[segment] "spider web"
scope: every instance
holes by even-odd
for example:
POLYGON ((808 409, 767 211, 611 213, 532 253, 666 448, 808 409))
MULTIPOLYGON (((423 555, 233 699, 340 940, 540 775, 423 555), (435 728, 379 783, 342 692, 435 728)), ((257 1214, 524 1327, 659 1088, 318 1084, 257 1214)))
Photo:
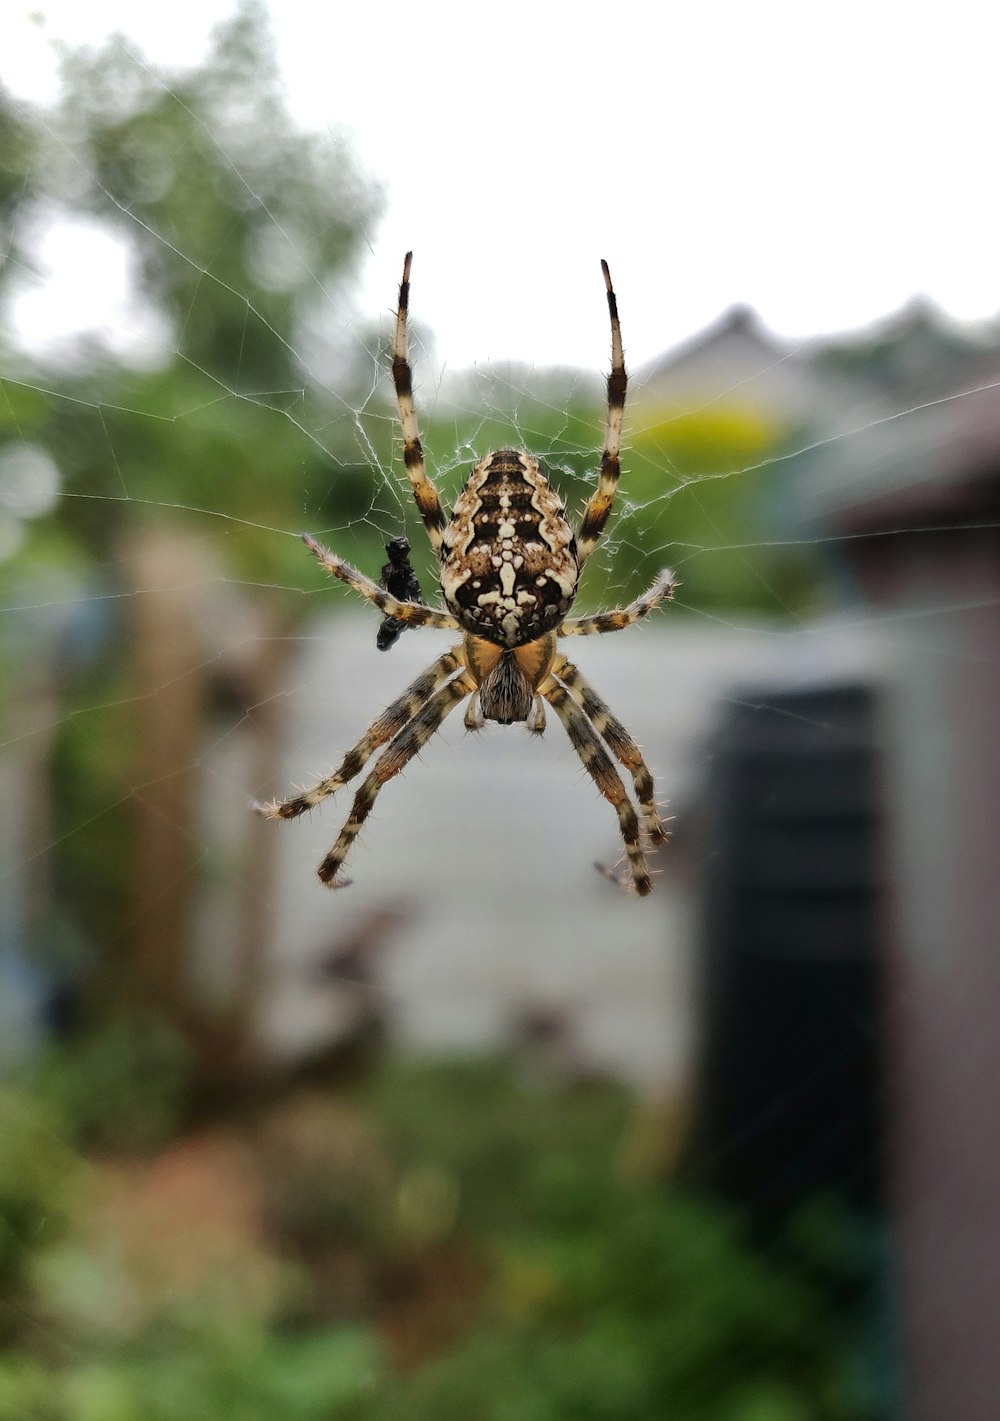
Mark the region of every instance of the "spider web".
MULTIPOLYGON (((755 348, 760 331, 743 315, 715 331, 715 348, 740 354, 699 396, 689 382, 701 347, 688 346, 667 368, 629 353, 630 308, 645 298, 625 272, 616 277, 631 372, 623 479, 610 530, 589 568, 579 608, 627 604, 665 563, 681 579, 676 604, 656 623, 572 649, 573 658, 646 748, 661 790, 678 816, 675 846, 655 859, 659 880, 651 908, 614 891, 589 865, 620 857, 614 821, 555 724, 541 740, 496 728, 467 737, 457 714, 378 803, 350 861, 351 890, 331 897, 314 876, 351 803, 344 793, 305 823, 258 825, 247 804, 324 775, 373 718, 450 640, 434 632, 406 633, 388 656, 375 652, 376 617, 322 582, 296 539, 305 528, 374 577, 387 539, 406 531, 423 588, 432 595, 431 564, 404 476, 385 358, 400 262, 370 261, 385 299, 379 317, 358 307, 352 280, 378 229, 378 198, 354 171, 342 172, 344 202, 357 201, 357 228, 336 264, 315 230, 296 230, 270 201, 252 154, 219 146, 219 166, 259 215, 257 286, 243 289, 195 235, 149 225, 52 114, 34 114, 60 173, 55 196, 14 194, 7 257, 23 272, 8 315, 7 442, 0 471, 7 655, 13 670, 3 747, 11 804, 3 855, 11 946, 30 959, 38 936, 60 936, 69 969, 93 953, 96 922, 117 950, 183 903, 191 952, 200 992, 221 1004, 251 992, 268 1051, 291 1055, 319 1045, 370 1007, 370 992, 343 964, 378 961, 379 1001, 399 1040, 430 1050, 506 1043, 538 1012, 554 1011, 568 1027, 568 1055, 628 1077, 652 1096, 683 1092, 694 1060, 692 958, 702 930, 699 885, 730 849, 726 830, 697 831, 728 712, 790 717, 821 748, 841 733, 828 717, 768 704, 768 693, 791 687, 882 685, 889 665, 919 653, 958 676, 982 654, 933 630, 997 600, 971 584, 889 610, 843 592, 862 542, 885 550, 914 532, 891 501, 862 527, 838 526, 828 491, 855 463, 877 475, 943 428, 937 415, 996 407, 995 333, 927 322, 923 395, 895 399, 890 386, 856 382, 850 363, 864 343, 872 370, 888 332, 825 348, 830 406, 820 423, 766 404, 816 365, 811 342, 755 348), (113 310, 73 334, 39 338, 53 294, 40 270, 61 232, 97 262, 112 219, 120 258, 150 252, 191 278, 187 309, 168 320, 134 269, 113 310), (244 311, 248 362, 231 381, 200 362, 194 328, 219 294, 244 311), (163 875, 134 887, 118 876, 87 886, 94 855, 144 821, 147 857, 165 842, 163 875), (224 476, 220 463, 250 423, 262 451, 288 459, 281 496, 224 476), (280 389, 255 387, 249 350, 261 335, 283 350, 299 379, 280 389), (92 451, 66 477, 65 452, 33 434, 39 408, 59 411, 62 438, 92 451), (163 434, 162 464, 137 467, 130 441, 153 425, 163 434), (276 315, 258 291, 287 292, 296 281, 315 308, 276 315), (58 787, 66 766, 80 753, 92 759, 89 789, 58 787), (173 407, 139 375, 169 369, 173 407), (961 355, 950 387, 941 372, 954 347, 961 355)), ((575 369, 491 362, 456 370, 434 340, 435 257, 420 251, 413 273, 411 355, 429 467, 447 506, 485 450, 507 444, 539 453, 574 511, 591 490, 603 429, 602 385, 609 343, 598 270, 571 261, 522 305, 525 326, 568 323, 589 308, 575 369)), ((988 508, 960 517, 930 510, 920 536, 954 538, 998 526, 988 508)), ((489 323, 511 292, 496 272, 474 288, 485 358, 494 346, 489 323)), ((146 65, 209 146, 220 143, 177 80, 146 65)))
MULTIPOLYGON (((382 542, 403 530, 411 535, 424 585, 431 587, 430 565, 399 464, 395 414, 386 388, 384 356, 391 326, 387 309, 374 327, 312 267, 312 234, 291 232, 258 192, 238 153, 219 149, 220 165, 264 212, 263 261, 278 284, 283 263, 306 271, 318 306, 337 305, 322 331, 301 320, 286 335, 251 297, 221 278, 206 253, 148 225, 97 175, 96 186, 127 238, 130 225, 169 261, 189 268, 196 279, 190 311, 194 312, 204 288, 221 289, 244 305, 248 325, 258 323, 285 348, 306 381, 300 387, 264 392, 230 385, 193 362, 183 322, 169 326, 132 279, 113 312, 100 314, 100 336, 43 336, 47 314, 60 293, 31 269, 52 257, 52 242, 67 237, 65 204, 50 212, 37 200, 13 205, 11 257, 20 244, 30 252, 14 318, 28 334, 34 358, 4 382, 15 425, 21 396, 76 406, 82 435, 97 447, 99 471, 89 483, 59 489, 63 501, 91 504, 97 520, 115 504, 172 514, 173 526, 190 529, 204 543, 227 549, 247 533, 272 547, 285 575, 280 580, 242 578, 229 566, 192 573, 226 592, 227 616, 219 612, 221 643, 191 674, 227 660, 226 638, 244 634, 241 589, 265 592, 269 584, 285 598, 320 600, 329 610, 292 637, 308 655, 351 664, 347 725, 331 725, 314 744, 302 745, 296 772, 302 779, 321 769, 411 674, 433 656, 434 638, 408 635, 391 658, 367 657, 371 618, 341 616, 335 593, 320 586, 294 543, 298 523, 270 522, 244 514, 240 489, 215 480, 202 497, 172 496, 168 483, 149 492, 120 455, 109 425, 110 408, 99 394, 81 394, 80 367, 90 356, 97 365, 111 353, 135 368, 164 362, 164 353, 204 376, 205 404, 182 405, 169 415, 141 404, 115 406, 113 414, 191 432, 196 446, 201 416, 220 407, 235 421, 250 413, 292 431, 303 460, 316 458, 326 471, 327 488, 301 482, 301 523, 374 574, 382 542), (342 471, 362 465, 371 475, 367 488, 346 509, 337 491, 342 471), (330 636, 347 638, 348 652, 328 652, 330 636)), ((677 604, 688 614, 684 632, 696 638, 707 623, 732 648, 724 680, 738 682, 731 658, 746 653, 747 675, 752 676, 764 644, 785 641, 796 624, 836 662, 838 655, 867 669, 867 641, 878 618, 851 612, 820 632, 796 573, 755 555, 782 547, 807 553, 836 551, 841 535, 803 532, 807 517, 783 530, 780 519, 743 543, 704 541, 704 532, 717 525, 718 489, 744 487, 756 474, 799 470, 808 455, 851 459, 855 444, 879 430, 905 432, 942 401, 961 403, 996 388, 996 381, 971 379, 963 388, 901 408, 849 409, 838 426, 813 436, 761 442, 760 457, 734 458, 711 414, 758 392, 784 364, 800 362, 804 347, 791 346, 676 415, 650 413, 655 375, 633 368, 627 434, 631 444, 611 531, 599 550, 581 598, 582 607, 628 602, 664 561, 675 568, 682 584, 677 604), (784 618, 764 623, 698 595, 697 567, 724 561, 744 584, 744 599, 784 618), (707 415, 701 436, 718 447, 701 446, 687 465, 677 455, 670 428, 696 419, 707 415), (701 542, 684 542, 673 514, 681 498, 704 511, 701 542)), ((599 371, 607 364, 607 335, 598 282, 581 292, 568 277, 533 320, 553 322, 586 299, 592 310, 588 347, 580 370, 549 371, 507 364, 451 373, 421 334, 421 322, 432 320, 431 302, 420 299, 419 262, 413 295, 417 320, 412 352, 430 462, 446 502, 455 497, 474 458, 503 441, 542 453, 570 508, 579 508, 589 489, 602 435, 599 371)), ((408 840, 429 813, 425 786, 436 779, 446 751, 479 763, 498 755, 501 738, 467 744, 451 727, 425 752, 420 787, 388 793, 357 852, 359 881, 391 880, 408 840), (404 829, 394 845, 382 851, 378 843, 402 813, 404 829), (416 818, 403 811, 407 798, 421 809, 416 818), (377 870, 383 853, 388 866, 384 876, 377 870)), ((589 901, 607 894, 599 884, 586 882, 584 841, 589 832, 604 858, 615 857, 605 815, 565 749, 553 751, 549 738, 544 751, 565 781, 579 780, 573 806, 548 775, 543 793, 529 789, 535 820, 545 819, 542 833, 525 860, 544 864, 567 822, 588 827, 575 833, 571 860, 580 862, 579 891, 589 901)), ((14 642, 34 637, 40 613, 55 623, 85 605, 104 615, 104 604, 143 598, 144 587, 122 588, 120 549, 107 550, 106 591, 86 591, 86 580, 43 568, 46 591, 25 592, 7 606, 14 642)), ((58 474, 29 437, 23 463, 8 464, 5 533, 10 550, 29 534, 31 516, 46 513, 58 474), (17 504, 26 480, 41 491, 37 508, 17 504)), ((613 701, 616 680, 627 674, 642 676, 639 650, 610 642, 593 649, 594 674, 613 701)), ((502 896, 514 866, 500 845, 525 831, 498 822, 493 872, 467 870, 458 880, 486 892, 488 878, 502 896)), ((294 856, 309 865, 338 822, 339 806, 314 825, 283 834, 283 849, 294 844, 294 856)), ((293 894, 314 935, 329 918, 360 910, 303 889, 293 894)), ((274 694, 289 717, 325 680, 322 669, 289 668, 295 684, 274 694)), ((704 767, 704 751, 691 743, 668 789, 672 798, 692 795, 704 767)), ((65 168, 83 174, 92 160, 69 140, 57 123, 41 119, 65 168)), ((439 819, 433 838, 440 854, 440 893, 450 896, 454 879, 447 822, 439 819)), ((69 239, 102 258, 100 225, 77 214, 69 239)), ((243 782, 237 771, 219 771, 211 777, 230 781, 226 815, 261 787, 243 782)), ((43 731, 33 728, 10 737, 9 744, 56 735, 67 714, 58 707, 43 731)), ((43 859, 54 844, 88 832, 87 822, 62 826, 34 852, 43 859)), ((507 937, 528 945, 532 959, 541 927, 530 917, 507 937)), ((517 743, 509 769, 525 756, 530 783, 542 751, 517 743)), ((99 701, 67 712, 76 720, 98 722, 108 709, 99 701)), ((255 708, 250 704, 220 738, 221 745, 252 721, 255 708)), ((487 821, 501 812, 486 804, 482 783, 474 796, 477 814, 487 821)), ((867 530, 865 537, 891 538, 904 531, 890 523, 867 530)), ((388 307, 398 276, 394 266, 381 271, 388 307)), ((616 920, 634 914, 634 906, 615 902, 607 910, 616 920)), ((190 113, 195 127, 209 143, 217 143, 201 116, 190 113)), ((370 242, 377 222, 371 213, 363 217, 363 238, 370 242)), ((147 68, 151 81, 170 89, 169 81, 147 68)), ((457 911, 466 924, 472 909, 468 900, 457 911)), ((318 716, 324 718, 330 707, 317 696, 318 716)), ((292 466, 286 476, 294 489, 298 474, 292 466)), ((483 297, 483 320, 490 318, 490 302, 483 297)), ((465 934, 457 924, 452 931, 457 944, 465 934)), ((360 881, 354 899, 367 892, 360 881)), ((140 783, 129 792, 142 797, 140 783)))

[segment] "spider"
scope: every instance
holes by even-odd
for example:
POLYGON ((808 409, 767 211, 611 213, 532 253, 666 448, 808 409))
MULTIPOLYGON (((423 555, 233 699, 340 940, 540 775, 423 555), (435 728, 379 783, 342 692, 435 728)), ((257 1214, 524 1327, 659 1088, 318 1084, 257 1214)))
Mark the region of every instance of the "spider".
POLYGON ((402 627, 434 627, 462 633, 462 642, 446 651, 377 717, 333 774, 289 799, 254 806, 267 819, 292 819, 313 808, 359 775, 375 751, 386 746, 356 792, 349 818, 317 873, 330 888, 347 885, 340 870, 382 787, 405 768, 461 701, 468 701, 464 725, 473 731, 490 721, 525 724, 536 735, 545 731, 545 705, 555 710, 587 772, 616 811, 635 891, 648 895, 652 885, 643 850, 642 830, 654 846, 666 841, 666 829, 655 802, 653 779, 637 744, 574 665, 557 649, 557 639, 618 631, 645 617, 673 593, 672 572, 663 569, 648 590, 627 607, 567 620, 582 569, 595 548, 609 516, 620 475, 620 443, 627 382, 616 299, 607 263, 601 261, 611 324, 612 360, 608 379, 605 436, 596 489, 586 505, 576 533, 565 516, 564 505, 531 454, 516 448, 487 453, 474 467, 448 518, 426 469, 415 410, 407 345, 407 321, 412 253, 406 253, 399 293, 392 366, 407 476, 440 568, 439 579, 446 612, 416 600, 400 600, 303 532, 302 539, 319 564, 402 627), (613 763, 612 755, 631 773, 642 822, 613 763))

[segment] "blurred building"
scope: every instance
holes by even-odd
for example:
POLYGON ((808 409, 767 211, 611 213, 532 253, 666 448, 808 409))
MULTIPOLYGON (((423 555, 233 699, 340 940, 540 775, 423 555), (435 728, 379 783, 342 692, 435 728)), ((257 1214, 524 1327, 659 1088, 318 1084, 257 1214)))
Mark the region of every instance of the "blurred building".
POLYGON ((852 382, 848 376, 816 367, 811 348, 780 339, 768 332, 751 306, 737 305, 728 310, 717 322, 636 372, 629 404, 640 411, 668 407, 689 413, 715 402, 750 409, 778 428, 813 426, 819 412, 849 401, 852 382))
POLYGON ((866 347, 836 352, 837 361, 871 377, 882 411, 828 448, 808 487, 811 526, 837 543, 862 601, 892 633, 892 665, 882 704, 886 766, 884 977, 890 1132, 890 1189, 897 1234, 907 1421, 960 1415, 964 1421, 991 1421, 1000 1409, 1000 1354, 996 1342, 1000 1303, 1000 967, 1000 745, 997 734, 1000 693, 1000 356, 994 331, 970 341, 920 305, 866 347))
POLYGON ((919 300, 866 338, 783 351, 741 310, 646 372, 646 400, 745 399, 808 432, 800 454, 785 460, 786 528, 822 547, 834 588, 881 651, 878 667, 855 683, 830 663, 810 688, 790 671, 785 686, 733 674, 733 707, 720 709, 708 776, 702 1013, 703 1063, 696 1165, 746 1206, 785 1211, 817 1189, 835 1188, 864 1204, 885 1193, 896 1241, 905 1416, 911 1421, 953 1416, 985 1421, 1000 1415, 1000 1356, 995 1345, 1000 1303, 1000 933, 1000 748, 996 733, 1000 688, 1000 329, 967 332, 919 300))

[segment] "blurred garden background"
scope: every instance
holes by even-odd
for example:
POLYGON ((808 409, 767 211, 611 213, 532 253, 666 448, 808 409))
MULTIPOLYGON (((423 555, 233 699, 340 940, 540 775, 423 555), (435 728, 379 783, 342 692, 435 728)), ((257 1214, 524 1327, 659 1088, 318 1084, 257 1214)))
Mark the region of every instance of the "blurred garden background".
MULTIPOLYGON (((296 535, 305 527, 374 577, 389 539, 407 532, 425 592, 434 573, 403 475, 386 356, 389 320, 358 321, 351 297, 387 197, 340 134, 305 132, 290 113, 265 10, 246 4, 218 28, 197 66, 164 69, 123 38, 59 50, 60 99, 44 109, 0 88, 0 1101, 0 1421, 378 1421, 383 1418, 843 1421, 996 1415, 1000 1192, 997 903, 1000 324, 960 325, 922 299, 855 335, 785 343, 743 304, 631 371, 625 466, 617 515, 577 606, 624 606, 669 564, 682 586, 660 618, 579 653, 580 666, 643 744, 674 819, 648 903, 621 894, 590 865, 619 857, 614 821, 555 726, 540 744, 512 730, 444 733, 380 800, 352 859, 353 887, 331 896, 314 874, 349 805, 343 795, 309 823, 265 824, 249 806, 322 774, 447 641, 409 632, 385 655, 374 647, 378 618, 322 579, 296 535), (75 245, 84 286, 88 243, 119 242, 127 276, 112 323, 45 340, 46 267, 60 243, 75 245)), ((590 490, 603 428, 603 370, 496 363, 440 373, 416 253, 412 305, 419 418, 431 468, 449 502, 482 452, 511 444, 532 449, 575 511, 590 490)), ((598 251, 586 301, 607 351, 598 251)), ((385 307, 394 303, 399 264, 385 271, 385 307)))

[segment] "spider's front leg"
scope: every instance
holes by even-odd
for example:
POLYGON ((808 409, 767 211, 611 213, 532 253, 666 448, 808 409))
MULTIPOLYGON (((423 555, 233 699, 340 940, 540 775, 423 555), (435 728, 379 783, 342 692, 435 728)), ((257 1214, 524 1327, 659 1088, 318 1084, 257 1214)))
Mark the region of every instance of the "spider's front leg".
POLYGON ((607 409, 604 442, 599 471, 597 488, 586 505, 577 535, 577 551, 580 568, 596 547, 610 514, 620 475, 621 440, 627 385, 627 378, 616 298, 607 262, 602 259, 601 263, 606 289, 612 340, 612 361, 607 383, 607 409))
POLYGON ((606 611, 586 617, 567 620, 558 629, 558 637, 602 634, 624 629, 643 618, 673 596, 677 584, 671 569, 662 569, 648 590, 625 608, 606 611))
POLYGON ((423 626, 454 631, 462 630, 457 620, 449 614, 432 608, 422 603, 403 601, 394 597, 351 565, 321 545, 309 533, 302 533, 301 537, 309 550, 326 571, 346 584, 376 606, 387 616, 410 627, 423 626))
POLYGON ((441 550, 443 533, 448 521, 436 488, 427 473, 413 397, 412 374, 408 353, 407 328, 412 252, 406 252, 400 288, 393 350, 392 373, 403 439, 404 463, 409 481, 432 547, 437 552, 441 550))

